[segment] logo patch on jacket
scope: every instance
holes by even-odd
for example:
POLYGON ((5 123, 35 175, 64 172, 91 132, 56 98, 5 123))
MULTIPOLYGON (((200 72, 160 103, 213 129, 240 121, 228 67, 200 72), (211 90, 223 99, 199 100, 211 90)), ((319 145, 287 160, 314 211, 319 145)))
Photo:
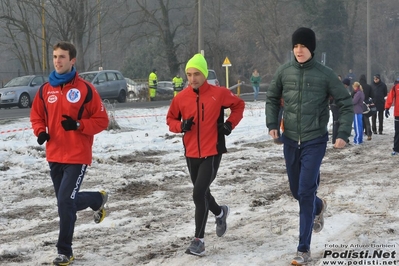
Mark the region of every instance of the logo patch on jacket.
POLYGON ((48 102, 51 103, 55 103, 57 100, 58 99, 56 95, 50 95, 48 98, 48 102))
POLYGON ((72 103, 75 103, 79 101, 81 97, 81 94, 79 90, 75 88, 72 89, 67 92, 67 100, 72 103))

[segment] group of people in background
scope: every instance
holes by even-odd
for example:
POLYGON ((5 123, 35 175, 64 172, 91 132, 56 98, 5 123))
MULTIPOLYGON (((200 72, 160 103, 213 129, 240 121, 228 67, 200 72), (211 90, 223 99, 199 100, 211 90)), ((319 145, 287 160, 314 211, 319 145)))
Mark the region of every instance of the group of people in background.
MULTIPOLYGON (((352 98, 354 113, 353 125, 354 133, 353 143, 356 145, 363 143, 363 134, 367 135, 367 140, 371 140, 373 134, 383 134, 383 127, 384 115, 387 119, 390 115, 389 109, 390 109, 392 105, 399 106, 399 98, 396 97, 396 91, 399 91, 399 76, 395 81, 393 86, 389 92, 386 84, 381 79, 380 74, 375 74, 371 85, 367 84, 366 77, 363 73, 360 77, 359 81, 355 81, 355 76, 350 68, 348 76, 341 81, 347 89, 352 98), (365 105, 369 106, 371 105, 375 106, 375 111, 370 111, 370 109, 364 110, 365 105), (372 121, 370 122, 370 116, 372 121)), ((332 113, 333 121, 332 142, 334 145, 339 126, 339 121, 338 108, 335 103, 334 99, 330 99, 330 109, 332 113)), ((394 109, 395 123, 395 130, 394 143, 392 155, 399 155, 399 107, 394 109)), ((339 80, 343 79, 338 75, 339 80)))
MULTIPOLYGON (((399 82, 399 77, 395 82, 394 86, 391 90, 392 93, 388 94, 387 86, 381 79, 380 74, 375 74, 371 85, 367 84, 366 77, 363 73, 360 77, 358 82, 354 80, 355 76, 350 69, 348 76, 341 81, 347 89, 350 95, 351 93, 354 112, 353 126, 355 134, 352 142, 356 145, 363 143, 363 134, 367 135, 367 140, 371 140, 373 134, 383 134, 384 124, 384 115, 389 118, 389 109, 396 100, 394 92, 399 82), (374 105, 376 111, 364 110, 364 106, 374 105), (370 122, 370 116, 371 118, 371 125, 370 122), (387 98, 389 95, 389 101, 387 98)), ((333 117, 333 127, 332 142, 335 143, 336 133, 339 127, 339 122, 337 112, 337 107, 332 98, 330 101, 330 107, 333 117)), ((391 155, 396 155, 399 149, 399 142, 397 148, 395 148, 391 155)), ((341 80, 341 75, 337 77, 341 80)))
MULTIPOLYGON (((153 69, 148 78, 149 94, 149 98, 152 102, 156 96, 156 95, 158 84, 157 70, 153 69)), ((177 73, 175 77, 172 80, 173 89, 173 93, 174 97, 181 91, 183 90, 184 86, 184 81, 182 77, 181 77, 179 73, 177 73)))

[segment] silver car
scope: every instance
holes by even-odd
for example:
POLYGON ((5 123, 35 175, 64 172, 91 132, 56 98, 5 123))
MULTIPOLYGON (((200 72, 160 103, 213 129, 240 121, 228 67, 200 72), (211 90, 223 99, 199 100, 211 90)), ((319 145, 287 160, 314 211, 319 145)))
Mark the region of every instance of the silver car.
POLYGON ((125 79, 122 74, 118 71, 114 70, 103 70, 99 71, 93 71, 80 73, 79 76, 85 80, 91 82, 95 87, 99 94, 102 99, 115 99, 121 103, 126 102, 127 92, 127 83, 125 79))
POLYGON ((33 100, 38 90, 42 84, 48 81, 48 77, 41 75, 28 75, 14 78, 4 85, 4 87, 0 89, 0 108, 7 108, 17 106, 20 108, 26 108, 31 107, 33 100))
POLYGON ((137 82, 129 78, 125 78, 126 82, 127 80, 128 95, 130 98, 137 97, 140 95, 142 91, 146 90, 147 82, 137 82))
POLYGON ((216 73, 214 70, 210 69, 208 69, 208 75, 207 79, 208 83, 213 85, 220 86, 219 82, 217 78, 216 73))

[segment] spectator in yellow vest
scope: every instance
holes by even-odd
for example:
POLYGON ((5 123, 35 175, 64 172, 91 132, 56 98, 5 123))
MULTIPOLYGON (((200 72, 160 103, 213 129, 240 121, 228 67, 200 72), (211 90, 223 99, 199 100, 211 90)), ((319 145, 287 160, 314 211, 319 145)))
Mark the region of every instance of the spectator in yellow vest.
POLYGON ((174 96, 176 96, 183 88, 183 78, 178 74, 176 74, 176 75, 172 80, 174 92, 174 96))
POLYGON ((157 85, 158 80, 157 79, 157 70, 154 68, 152 72, 150 73, 149 78, 149 92, 150 100, 152 100, 154 99, 156 95, 157 85))

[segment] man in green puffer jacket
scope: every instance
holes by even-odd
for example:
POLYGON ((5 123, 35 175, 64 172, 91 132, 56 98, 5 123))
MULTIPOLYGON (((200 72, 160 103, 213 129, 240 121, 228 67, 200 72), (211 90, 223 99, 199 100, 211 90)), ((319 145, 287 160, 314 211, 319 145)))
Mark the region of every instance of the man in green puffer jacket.
POLYGON ((300 208, 300 221, 299 244, 297 248, 297 254, 291 263, 295 265, 301 265, 311 261, 310 247, 312 231, 319 232, 323 228, 324 222, 323 215, 327 206, 326 201, 316 196, 320 178, 320 166, 326 150, 328 138, 329 109, 328 105, 330 96, 334 98, 339 109, 340 119, 339 117, 340 126, 334 148, 341 148, 345 146, 352 129, 353 113, 352 99, 335 73, 329 68, 316 61, 314 57, 314 51, 316 47, 315 33, 310 28, 298 28, 292 36, 292 44, 295 60, 279 67, 267 91, 266 108, 266 124, 269 130, 269 135, 274 139, 278 139, 278 114, 280 107, 280 99, 284 100, 284 131, 280 139, 284 144, 284 155, 286 163, 286 168, 291 192, 294 198, 298 200, 300 208))

